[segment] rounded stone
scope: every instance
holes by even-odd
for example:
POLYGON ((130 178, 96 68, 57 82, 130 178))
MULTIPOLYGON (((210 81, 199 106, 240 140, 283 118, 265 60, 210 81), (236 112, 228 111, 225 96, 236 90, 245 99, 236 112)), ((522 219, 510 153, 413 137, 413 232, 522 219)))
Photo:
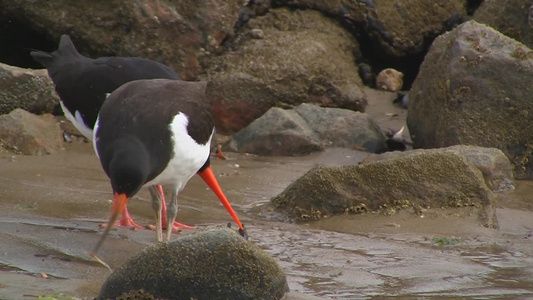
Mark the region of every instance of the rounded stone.
POLYGON ((155 299, 176 299, 180 300, 201 299, 244 299, 281 299, 288 290, 286 278, 283 270, 271 256, 259 247, 244 239, 230 229, 210 229, 183 236, 168 243, 162 243, 149 247, 131 259, 111 274, 104 284, 97 299, 125 299, 141 290, 144 295, 149 295, 155 299))

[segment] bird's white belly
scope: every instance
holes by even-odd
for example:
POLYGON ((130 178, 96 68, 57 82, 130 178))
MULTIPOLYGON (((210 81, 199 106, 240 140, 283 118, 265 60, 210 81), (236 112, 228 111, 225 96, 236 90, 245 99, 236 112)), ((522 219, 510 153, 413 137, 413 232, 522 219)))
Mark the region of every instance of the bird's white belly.
POLYGON ((169 126, 172 133, 171 139, 173 143, 173 154, 164 171, 143 186, 149 186, 158 184, 165 185, 171 185, 179 191, 183 188, 188 181, 206 162, 210 154, 210 142, 214 132, 212 132, 209 141, 205 144, 198 144, 194 139, 190 137, 187 131, 188 117, 181 113, 174 117, 173 121, 169 126))

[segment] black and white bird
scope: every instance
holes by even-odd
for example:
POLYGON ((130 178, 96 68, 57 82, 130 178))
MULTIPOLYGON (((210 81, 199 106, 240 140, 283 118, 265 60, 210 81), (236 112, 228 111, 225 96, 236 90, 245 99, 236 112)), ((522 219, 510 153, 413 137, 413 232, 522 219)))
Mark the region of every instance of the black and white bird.
MULTIPOLYGON (((161 213, 161 205, 155 185, 166 185, 172 188, 172 197, 167 211, 169 224, 174 221, 177 211, 177 196, 194 174, 198 174, 213 190, 243 232, 243 226, 219 186, 210 166, 210 145, 215 131, 212 113, 205 96, 206 82, 190 82, 161 79, 133 81, 122 86, 110 95, 101 108, 94 130, 93 144, 105 173, 109 176, 114 195, 112 212, 109 222, 113 223, 129 201, 143 186, 149 188, 153 197, 152 207, 155 211, 157 239, 162 242, 161 213)), ((110 227, 107 228, 93 252, 95 255, 105 238, 110 227)), ((167 229, 166 239, 169 239, 172 231, 167 229)))
MULTIPOLYGON (((47 68, 48 73, 54 83, 56 91, 60 99, 60 105, 66 118, 89 140, 93 140, 93 129, 100 109, 109 94, 122 85, 133 80, 162 78, 166 79, 179 80, 178 75, 169 67, 160 63, 147 59, 135 57, 102 57, 94 59, 83 56, 79 53, 68 35, 62 35, 57 50, 50 53, 39 51, 33 51, 29 54, 38 62, 47 68)), ((118 225, 139 228, 145 228, 134 222, 126 207, 118 225)), ((175 222, 173 226, 175 230, 180 227, 192 228, 189 226, 175 222)), ((162 187, 158 187, 160 195, 164 199, 162 187)), ((163 210, 167 209, 163 200, 163 210)))

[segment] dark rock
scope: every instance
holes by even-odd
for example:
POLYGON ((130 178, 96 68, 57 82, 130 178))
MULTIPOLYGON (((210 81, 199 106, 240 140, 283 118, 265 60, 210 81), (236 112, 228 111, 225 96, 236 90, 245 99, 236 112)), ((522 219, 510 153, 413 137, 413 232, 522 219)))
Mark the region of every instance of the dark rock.
POLYGON ((374 87, 375 85, 375 75, 370 65, 366 63, 359 63, 358 66, 359 75, 362 80, 364 84, 370 87, 374 87))
POLYGON ((230 229, 211 229, 183 236, 170 242, 149 247, 131 259, 118 269, 113 272, 105 282, 97 299, 115 299, 124 294, 125 297, 140 293, 160 299, 188 300, 195 299, 232 299, 236 300, 243 299, 280 299, 288 289, 286 278, 282 269, 272 257, 255 245, 245 240, 230 229))
POLYGON ((452 16, 454 20, 466 16, 465 0, 456 0, 436 2, 432 1, 406 0, 401 1, 379 0, 359 0, 355 1, 341 0, 324 1, 320 0, 273 0, 273 5, 286 5, 306 9, 315 9, 340 20, 356 36, 363 34, 369 37, 371 44, 375 46, 374 51, 384 54, 400 57, 410 54, 424 52, 427 47, 427 43, 446 30, 447 22, 452 16))
POLYGON ((3 144, 12 150, 27 155, 38 155, 51 154, 55 153, 63 148, 63 142, 62 133, 57 122, 53 116, 49 114, 38 116, 25 111, 21 109, 14 109, 10 114, 0 116, 0 138, 3 142, 3 144))
POLYGON ((57 40, 63 34, 69 34, 82 53, 90 57, 113 56, 138 56, 152 59, 170 65, 184 80, 193 80, 200 71, 200 60, 206 55, 220 51, 222 42, 233 33, 233 27, 238 18, 240 0, 216 1, 191 1, 177 0, 173 1, 121 0, 79 2, 74 5, 68 0, 45 1, 19 0, 2 0, 0 4, 0 17, 19 20, 36 31, 43 32, 57 40))
POLYGON ((279 195, 271 199, 271 204, 276 208, 287 213, 288 217, 300 220, 316 220, 328 215, 377 211, 392 214, 401 209, 412 208, 416 213, 431 207, 479 207, 483 224, 489 227, 498 227, 492 204, 493 194, 486 186, 482 173, 465 159, 465 157, 454 151, 419 151, 385 160, 365 164, 337 167, 317 166, 290 185, 279 195))
POLYGON ((497 148, 503 151, 513 164, 515 178, 533 178, 533 146, 529 144, 533 139, 533 130, 528 129, 533 122, 533 101, 530 100, 533 93, 533 65, 529 54, 531 50, 520 43, 503 35, 491 28, 473 21, 469 21, 436 39, 422 65, 419 74, 409 94, 409 105, 407 121, 414 148, 438 148, 461 144, 497 148))
POLYGON ((381 152, 385 150, 384 138, 378 125, 366 114, 345 109, 329 108, 322 108, 316 105, 303 103, 292 110, 284 110, 280 108, 272 108, 261 117, 239 132, 233 135, 226 147, 233 151, 251 153, 261 155, 273 155, 292 156, 303 155, 322 150, 326 147, 339 147, 364 149, 370 152, 381 152))
POLYGON ((59 103, 59 99, 55 93, 53 83, 45 70, 35 70, 25 69, 7 65, 0 63, 0 114, 5 114, 9 113, 15 109, 20 108, 35 114, 47 113, 51 113, 56 105, 59 103))
POLYGON ((361 89, 362 83, 355 65, 353 51, 357 52, 358 45, 355 39, 338 24, 315 11, 291 11, 287 9, 271 9, 266 15, 254 18, 241 28, 235 38, 227 42, 229 51, 208 61, 207 70, 204 79, 210 82, 207 91, 207 96, 212 105, 218 132, 222 134, 231 134, 240 130, 274 106, 286 108, 302 103, 313 102, 323 106, 345 108, 364 112, 366 100, 361 89), (263 34, 261 39, 251 38, 259 29, 263 34))

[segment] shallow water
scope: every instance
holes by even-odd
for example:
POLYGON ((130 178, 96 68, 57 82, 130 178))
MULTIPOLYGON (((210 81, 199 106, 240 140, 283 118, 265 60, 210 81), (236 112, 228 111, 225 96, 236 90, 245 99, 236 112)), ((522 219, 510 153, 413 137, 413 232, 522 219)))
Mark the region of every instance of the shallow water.
MULTIPOLYGON (((366 157, 366 153, 344 149, 330 149, 325 152, 305 157, 264 157, 227 153, 230 159, 225 161, 213 159, 213 167, 222 187, 248 229, 250 240, 272 254, 286 271, 291 290, 302 294, 337 299, 361 299, 391 297, 402 299, 425 298, 520 299, 533 298, 533 239, 525 238, 533 226, 532 197, 533 185, 531 181, 519 182, 515 191, 501 196, 496 206, 500 230, 488 229, 477 225, 477 211, 471 208, 453 209, 431 209, 421 216, 402 211, 392 216, 373 214, 339 216, 311 223, 295 224, 279 221, 275 213, 263 208, 269 199, 316 164, 354 164, 366 157), (439 241, 451 242, 442 246, 439 241)), ((0 276, 0 299, 32 299, 36 296, 62 293, 88 299, 96 296, 109 271, 88 258, 87 254, 94 246, 100 235, 99 223, 106 221, 111 205, 110 186, 89 144, 71 144, 59 155, 36 157, 20 156, 3 153, 0 159, 0 276)), ((179 197, 178 221, 201 228, 210 225, 224 225, 232 219, 199 178, 193 178, 179 197)), ((155 232, 147 230, 134 230, 114 229, 99 254, 114 269, 145 247, 155 242, 155 232)), ((144 190, 129 203, 129 208, 136 221, 142 224, 153 223, 148 191, 144 190)))

